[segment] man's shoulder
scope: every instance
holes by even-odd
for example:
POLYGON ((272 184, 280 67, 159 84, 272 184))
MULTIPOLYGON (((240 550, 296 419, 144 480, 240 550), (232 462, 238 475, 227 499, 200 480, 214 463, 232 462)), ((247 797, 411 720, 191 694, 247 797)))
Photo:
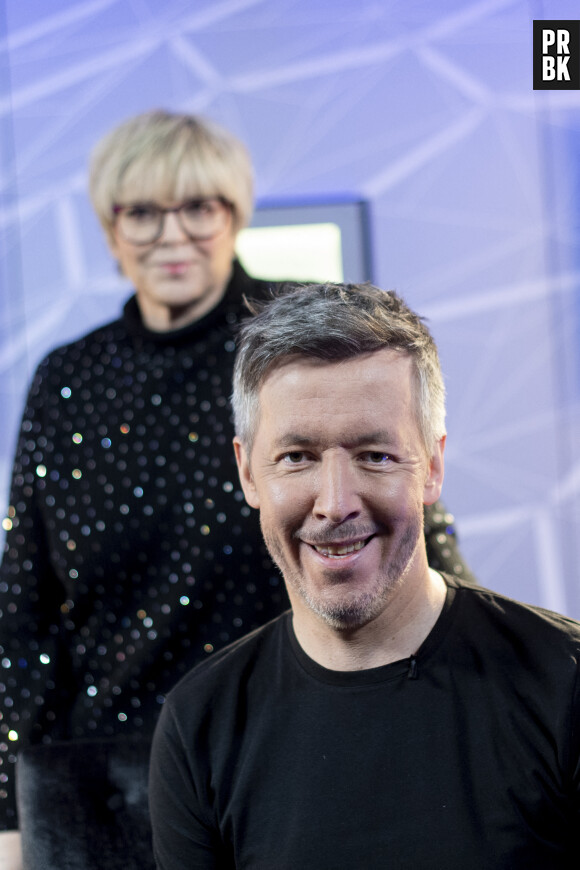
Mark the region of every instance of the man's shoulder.
POLYGON ((229 694, 232 686, 239 688, 251 680, 257 667, 264 671, 269 669, 285 642, 286 624, 290 617, 290 610, 216 652, 211 653, 211 657, 192 668, 175 686, 168 694, 167 701, 177 705, 191 697, 193 691, 198 698, 207 692, 213 696, 216 691, 229 694))
POLYGON ((573 618, 543 607, 518 601, 498 591, 464 582, 458 579, 446 576, 446 582, 453 591, 454 597, 464 619, 468 620, 474 618, 482 628, 490 626, 507 635, 520 634, 534 638, 536 643, 549 645, 558 644, 580 648, 580 622, 573 618))

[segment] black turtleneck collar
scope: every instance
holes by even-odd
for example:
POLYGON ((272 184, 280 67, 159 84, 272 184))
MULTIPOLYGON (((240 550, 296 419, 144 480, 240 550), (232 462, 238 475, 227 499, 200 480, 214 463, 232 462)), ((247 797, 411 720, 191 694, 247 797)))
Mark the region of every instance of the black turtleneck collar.
POLYGON ((221 300, 216 306, 199 319, 178 329, 160 332, 149 329, 143 321, 136 295, 131 296, 124 305, 122 318, 129 334, 136 338, 146 339, 160 345, 176 345, 189 342, 198 334, 204 333, 223 319, 231 311, 238 312, 243 304, 243 295, 247 293, 251 297, 264 294, 269 284, 252 278, 247 274, 237 259, 233 263, 232 275, 221 300))

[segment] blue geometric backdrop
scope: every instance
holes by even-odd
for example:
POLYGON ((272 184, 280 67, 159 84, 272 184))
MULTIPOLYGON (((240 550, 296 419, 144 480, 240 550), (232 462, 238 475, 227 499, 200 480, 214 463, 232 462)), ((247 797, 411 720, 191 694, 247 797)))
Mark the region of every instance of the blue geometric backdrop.
POLYGON ((577 0, 285 0, 6 0, 0 4, 0 416, 4 424, 0 448, 0 490, 5 503, 14 441, 27 383, 45 351, 116 315, 129 290, 115 272, 86 195, 86 160, 94 141, 124 117, 156 106, 203 113, 221 122, 246 142, 255 160, 258 198, 354 196, 370 200, 375 283, 401 292, 418 311, 428 316, 441 350, 449 396, 446 502, 456 516, 465 554, 483 585, 580 617, 580 498, 579 269, 578 252, 580 91, 532 91, 532 20, 580 18, 577 0))

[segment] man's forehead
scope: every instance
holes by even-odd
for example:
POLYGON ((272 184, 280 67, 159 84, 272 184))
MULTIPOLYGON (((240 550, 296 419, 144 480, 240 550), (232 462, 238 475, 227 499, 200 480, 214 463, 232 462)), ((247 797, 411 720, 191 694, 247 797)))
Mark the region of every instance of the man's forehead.
POLYGON ((337 379, 337 383, 342 383, 349 386, 358 380, 365 381, 372 377, 380 378, 386 372, 396 367, 401 376, 406 368, 410 373, 413 359, 407 351, 388 347, 338 360, 321 358, 304 354, 295 354, 281 358, 272 364, 262 381, 260 392, 276 381, 298 382, 310 376, 337 379))
POLYGON ((397 437, 397 431, 416 416, 416 400, 410 365, 411 356, 387 349, 339 361, 326 361, 302 356, 289 359, 269 373, 260 390, 258 431, 267 426, 268 436, 277 442, 286 441, 298 444, 300 440, 310 438, 318 442, 339 439, 343 444, 354 440, 361 443, 385 443, 397 437), (382 437, 372 438, 380 433, 382 437))

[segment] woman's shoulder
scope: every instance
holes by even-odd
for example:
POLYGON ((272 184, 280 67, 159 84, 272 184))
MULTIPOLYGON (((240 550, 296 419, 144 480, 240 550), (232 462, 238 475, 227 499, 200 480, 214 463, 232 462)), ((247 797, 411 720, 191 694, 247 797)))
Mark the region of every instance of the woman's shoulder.
POLYGON ((127 337, 127 329, 122 317, 113 320, 92 329, 79 337, 68 342, 57 346, 47 353, 37 367, 40 372, 48 370, 58 369, 68 362, 76 363, 83 357, 89 356, 94 357, 109 354, 127 337))

